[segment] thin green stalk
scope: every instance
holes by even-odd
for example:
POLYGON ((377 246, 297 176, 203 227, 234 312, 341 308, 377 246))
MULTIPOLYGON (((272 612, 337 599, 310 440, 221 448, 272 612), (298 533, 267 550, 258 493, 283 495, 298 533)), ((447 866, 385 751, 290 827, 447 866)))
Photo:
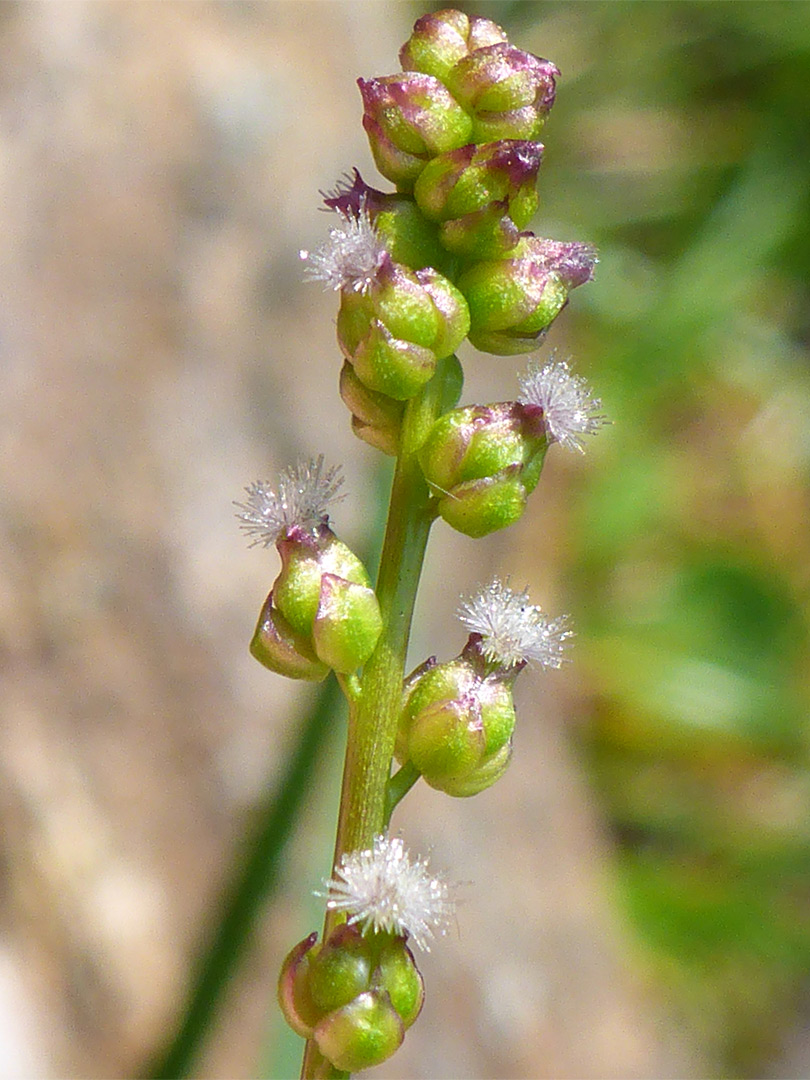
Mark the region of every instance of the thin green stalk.
POLYGON ((386 826, 390 823, 390 819, 397 805, 419 779, 421 775, 411 762, 407 762, 392 775, 389 781, 386 792, 386 807, 385 822, 386 826))
MULTIPOLYGON (((410 401, 406 408, 376 589, 383 619, 383 631, 375 650, 363 671, 360 693, 351 707, 334 862, 336 868, 345 853, 371 847, 375 836, 384 833, 390 816, 388 789, 412 618, 430 528, 435 517, 428 489, 416 456, 435 420, 442 413, 445 391, 445 381, 454 357, 440 363, 436 374, 422 393, 410 401)), ((311 1040, 307 1043, 302 1068, 302 1080, 331 1080, 344 1075, 327 1063, 311 1040)), ((328 911, 323 933, 325 937, 339 917, 328 911)))

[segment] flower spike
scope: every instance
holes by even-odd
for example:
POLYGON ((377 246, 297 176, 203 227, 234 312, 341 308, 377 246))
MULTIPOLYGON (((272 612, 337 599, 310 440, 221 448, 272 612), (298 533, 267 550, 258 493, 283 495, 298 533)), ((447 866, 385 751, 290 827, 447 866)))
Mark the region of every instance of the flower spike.
POLYGON ((370 930, 402 936, 410 935, 418 946, 428 952, 433 936, 445 932, 455 907, 446 881, 428 874, 428 859, 411 858, 401 839, 376 836, 371 849, 356 851, 343 856, 333 878, 324 881, 327 891, 315 894, 326 896, 328 909, 347 913, 349 925, 357 924, 364 934, 370 930))
POLYGON ((329 239, 312 252, 303 249, 299 254, 301 259, 307 262, 306 277, 310 280, 324 280, 327 289, 340 290, 365 294, 372 285, 385 261, 390 258, 387 247, 377 231, 364 205, 355 213, 351 211, 341 215, 343 219, 340 225, 329 230, 329 239))
POLYGON ((244 503, 234 503, 240 512, 236 515, 244 532, 252 538, 250 546, 270 547, 295 527, 311 531, 326 520, 328 507, 345 497, 338 492, 344 481, 340 465, 324 469, 323 454, 316 459, 302 460, 295 466, 280 474, 275 490, 266 482, 257 481, 245 488, 248 500, 244 503))
POLYGON ((565 658, 563 654, 568 640, 573 636, 567 614, 549 621, 538 607, 529 602, 527 590, 516 592, 496 578, 471 598, 463 602, 458 611, 458 618, 467 629, 481 637, 481 651, 488 661, 513 668, 532 659, 547 668, 560 668, 565 658))
POLYGON ((521 390, 519 401, 525 405, 533 405, 542 409, 544 422, 549 442, 555 441, 567 448, 583 452, 582 435, 594 434, 603 426, 609 422, 601 411, 601 399, 591 397, 591 390, 584 378, 572 374, 566 361, 552 361, 541 368, 535 364, 531 365, 526 376, 520 380, 521 390))

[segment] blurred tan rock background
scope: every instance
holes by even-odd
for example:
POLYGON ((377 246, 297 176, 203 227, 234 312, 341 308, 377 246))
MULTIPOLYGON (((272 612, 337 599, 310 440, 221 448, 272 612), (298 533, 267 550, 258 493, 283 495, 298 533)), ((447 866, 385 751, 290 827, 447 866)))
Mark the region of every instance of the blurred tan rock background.
MULTIPOLYGON (((377 491, 375 454, 352 438, 338 394, 333 297, 302 283, 298 249, 318 244, 329 220, 317 210, 318 192, 355 163, 373 179, 354 78, 391 71, 418 9, 405 3, 93 3, 78 1, 0 6, 0 646, 2 650, 0 974, 0 1077, 136 1075, 176 1015, 189 964, 253 803, 275 777, 305 695, 251 661, 245 645, 276 570, 275 554, 244 549, 230 506, 246 483, 320 450, 345 465, 350 495, 334 515, 344 537, 356 544, 364 534, 377 491)), ((666 1077, 700 1072, 657 998, 634 971, 633 950, 611 907, 604 831, 569 737, 590 704, 574 665, 561 675, 528 675, 520 689, 521 724, 514 765, 498 788, 466 803, 419 791, 397 820, 406 838, 464 885, 457 930, 425 959, 428 1005, 401 1052, 380 1077, 666 1077)), ((544 504, 512 534, 476 544, 436 528, 412 657, 457 651, 462 637, 451 616, 459 593, 490 573, 510 573, 553 613, 568 608, 555 553, 566 543, 566 493, 586 461, 551 461, 544 504)), ((255 1076, 274 1052, 274 976, 284 952, 308 929, 300 900, 317 883, 330 842, 320 816, 302 831, 283 892, 260 927, 255 949, 230 994, 198 1070, 201 1077, 255 1076)), ((513 391, 512 365, 470 355, 467 400, 498 400, 513 391)), ((554 343, 565 348, 565 315, 554 343)))

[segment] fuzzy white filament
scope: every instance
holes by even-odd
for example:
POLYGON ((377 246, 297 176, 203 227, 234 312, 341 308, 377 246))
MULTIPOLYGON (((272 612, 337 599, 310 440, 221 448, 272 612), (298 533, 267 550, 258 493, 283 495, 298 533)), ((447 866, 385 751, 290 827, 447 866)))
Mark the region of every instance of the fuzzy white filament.
POLYGON ((591 391, 584 378, 572 374, 566 361, 552 361, 541 368, 535 364, 530 366, 526 376, 520 380, 521 392, 519 401, 542 408, 548 441, 556 441, 567 448, 583 452, 582 435, 596 433, 607 421, 601 411, 601 399, 591 398, 591 391))
POLYGON ((532 659, 547 668, 558 668, 562 665, 567 641, 573 636, 567 614, 549 621, 540 608, 530 603, 527 591, 515 592, 506 584, 496 579, 460 605, 458 615, 465 628, 482 636, 481 648, 485 657, 492 662, 510 667, 532 659))
POLYGON ((373 283, 388 253, 385 245, 366 211, 362 210, 358 215, 342 215, 341 224, 329 230, 329 239, 312 252, 303 250, 299 253, 301 259, 307 262, 305 276, 310 280, 320 280, 325 282, 327 288, 365 293, 373 283))
POLYGON ((427 859, 410 857, 401 839, 376 836, 372 848, 344 855, 332 879, 324 880, 327 892, 316 894, 327 897, 327 909, 348 913, 349 924, 358 924, 364 934, 370 929, 404 936, 408 934, 419 947, 427 951, 434 936, 445 932, 454 909, 448 886, 442 879, 429 875, 427 859))
POLYGON ((294 527, 310 529, 320 524, 325 519, 329 505, 344 497, 338 492, 344 480, 338 465, 325 470, 323 454, 317 458, 301 462, 281 474, 274 489, 267 482, 257 481, 246 487, 247 502, 234 504, 239 510, 237 517, 244 532, 253 539, 250 546, 269 546, 294 527))

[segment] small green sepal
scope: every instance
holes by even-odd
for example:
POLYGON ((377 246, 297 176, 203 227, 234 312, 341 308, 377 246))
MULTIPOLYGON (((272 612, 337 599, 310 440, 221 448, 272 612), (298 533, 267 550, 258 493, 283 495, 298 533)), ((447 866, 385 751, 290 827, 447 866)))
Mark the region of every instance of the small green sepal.
POLYGON ((371 587, 368 575, 360 560, 334 535, 325 523, 314 532, 292 529, 277 545, 283 564, 273 590, 274 602, 295 633, 309 641, 317 658, 340 673, 348 673, 365 663, 374 648, 382 626, 378 603, 371 587))
POLYGON ((318 658, 339 673, 349 673, 362 666, 372 653, 382 630, 382 619, 376 595, 371 587, 349 581, 334 574, 322 574, 318 607, 313 625, 313 641, 318 658))
POLYGON ((306 638, 295 632, 279 610, 273 604, 272 591, 262 608, 250 645, 250 652, 263 666, 276 673, 290 678, 312 681, 322 681, 329 673, 329 666, 318 659, 306 638))
POLYGON ((335 1068, 351 1073, 381 1064, 393 1055, 403 1042, 405 1031, 404 1026, 385 991, 374 989, 359 995, 350 1003, 342 1008, 327 1014, 316 1027, 314 1037, 320 1051, 335 1068))
POLYGON ((398 451, 404 403, 370 389, 360 380, 350 362, 346 360, 340 374, 340 396, 352 413, 352 428, 357 436, 388 455, 396 456, 398 451))

